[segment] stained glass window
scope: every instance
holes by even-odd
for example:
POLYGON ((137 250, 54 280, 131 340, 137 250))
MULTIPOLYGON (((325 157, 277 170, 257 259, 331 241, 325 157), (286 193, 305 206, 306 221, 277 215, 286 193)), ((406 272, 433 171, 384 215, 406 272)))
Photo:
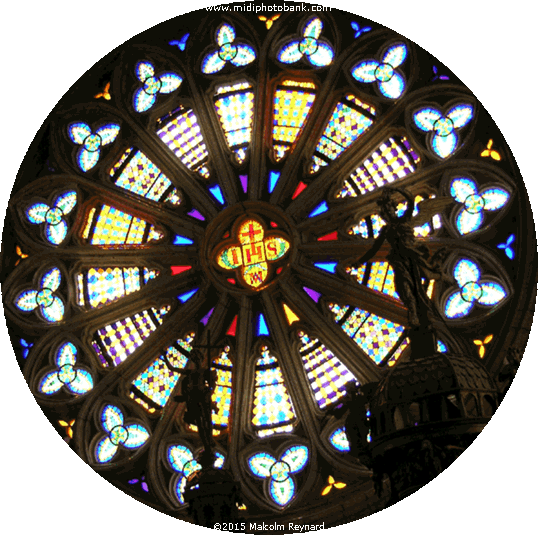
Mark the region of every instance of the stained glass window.
POLYGON ((328 164, 340 156, 342 152, 361 136, 373 123, 376 112, 374 107, 363 102, 353 95, 348 93, 335 107, 323 134, 319 140, 314 153, 310 170, 311 173, 315 173, 328 164))
POLYGON ((278 161, 284 158, 297 139, 305 123, 314 102, 316 95, 316 86, 312 82, 285 80, 275 91, 273 103, 273 147, 275 158, 278 161))
POLYGON ((129 148, 124 153, 110 171, 110 175, 117 186, 127 190, 135 194, 157 202, 160 201, 168 203, 172 205, 179 205, 181 202, 181 198, 177 190, 166 176, 161 171, 142 151, 129 148))
POLYGON ((113 206, 104 204, 90 210, 86 222, 82 235, 82 238, 92 245, 103 246, 135 246, 157 241, 163 238, 163 232, 147 221, 143 219, 136 217, 113 206))
POLYGON ((164 117, 160 118, 157 122, 157 135, 188 169, 198 172, 204 178, 209 178, 209 171, 206 165, 208 154, 207 149, 199 124, 198 119, 192 109, 180 106, 164 117))
POLYGON ((166 404, 170 396, 181 376, 181 370, 185 368, 188 362, 189 354, 192 349, 192 344, 194 337, 194 332, 177 341, 163 352, 143 371, 132 381, 130 388, 129 396, 145 408, 148 412, 152 413, 163 408, 166 404))
POLYGON ((317 477, 321 464, 333 467, 333 482, 351 478, 345 491, 323 494, 330 511, 337 499, 357 504, 354 491, 372 483, 362 466, 352 461, 341 410, 346 384, 376 382, 413 355, 408 311, 396 292, 395 242, 374 242, 387 227, 379 201, 393 190, 396 214, 403 216, 410 198, 417 204, 410 224, 424 260, 439 260, 440 274, 423 272, 423 287, 431 301, 438 351, 449 354, 465 348, 495 376, 504 331, 516 335, 533 296, 520 288, 533 277, 536 260, 528 248, 532 226, 518 169, 494 122, 456 76, 405 38, 364 19, 333 12, 260 18, 249 12, 221 15, 205 11, 134 37, 81 79, 48 118, 20 170, 9 204, 2 247, 3 297, 16 353, 33 394, 65 438, 98 470, 110 468, 106 478, 155 507, 181 519, 191 519, 183 496, 189 476, 201 469, 200 430, 187 422, 181 382, 196 365, 211 369, 212 431, 218 452, 213 466, 222 468, 228 458, 246 500, 241 515, 297 515, 324 492, 328 474, 317 477), (206 354, 201 340, 213 342, 206 354))
POLYGON ((278 360, 270 354, 268 347, 262 347, 261 356, 257 359, 255 367, 255 382, 252 415, 252 424, 258 435, 262 437, 278 433, 292 432, 296 416, 292 402, 287 390, 278 360))
POLYGON ((254 94, 251 84, 244 82, 240 82, 232 85, 219 86, 216 91, 215 100, 215 108, 225 135, 226 141, 229 147, 233 150, 238 162, 241 163, 245 160, 248 147, 249 146, 252 134, 253 111, 254 105, 254 94))
POLYGON ((216 372, 216 381, 213 387, 212 400, 215 404, 215 408, 212 415, 212 420, 214 428, 218 430, 222 430, 227 428, 229 423, 232 397, 232 370, 233 366, 228 354, 231 348, 227 347, 213 363, 213 368, 216 372))
POLYGON ((408 175, 416 171, 416 165, 421 159, 405 137, 392 137, 379 145, 375 151, 345 180, 343 188, 336 194, 337 198, 352 197, 362 195, 404 178, 408 175))
POLYGON ((345 384, 351 382, 358 383, 355 377, 348 369, 331 351, 316 338, 311 338, 303 332, 299 332, 299 336, 301 343, 300 352, 303 363, 313 394, 320 409, 324 409, 338 401, 345 393, 345 384))
POLYGON ((142 267, 91 267, 83 272, 76 274, 77 292, 77 304, 94 308, 107 304, 135 292, 139 291, 145 284, 154 279, 159 275, 159 271, 142 267))
POLYGON ((92 346, 104 367, 117 366, 127 359, 163 322, 170 309, 169 305, 158 309, 152 308, 138 313, 131 317, 126 317, 121 320, 105 326, 99 329, 94 333, 92 341, 92 346))

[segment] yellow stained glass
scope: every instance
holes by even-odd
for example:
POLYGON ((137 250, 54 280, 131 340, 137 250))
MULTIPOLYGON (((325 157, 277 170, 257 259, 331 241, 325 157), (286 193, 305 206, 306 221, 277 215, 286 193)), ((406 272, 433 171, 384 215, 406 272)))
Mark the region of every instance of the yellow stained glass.
POLYGON ((249 218, 240 224, 237 231, 236 242, 229 245, 220 250, 216 256, 217 265, 226 270, 241 268, 241 274, 244 281, 250 287, 257 288, 265 282, 269 274, 269 267, 267 262, 273 262, 283 257, 289 249, 290 245, 288 241, 280 236, 270 235, 265 237, 266 233, 262 224, 255 219, 249 218))
POLYGON ((286 319, 287 319, 289 325, 291 325, 295 322, 300 320, 300 318, 285 304, 283 304, 283 308, 286 315, 286 319))

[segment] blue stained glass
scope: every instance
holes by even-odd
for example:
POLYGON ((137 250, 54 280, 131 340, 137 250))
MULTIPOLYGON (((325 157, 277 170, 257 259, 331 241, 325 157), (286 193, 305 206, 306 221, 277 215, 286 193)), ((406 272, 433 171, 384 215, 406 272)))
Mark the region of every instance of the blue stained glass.
POLYGON ((447 352, 448 350, 446 346, 443 341, 439 340, 437 340, 437 351, 443 353, 447 352))
POLYGON ((270 333, 265 319, 263 315, 263 314, 260 313, 258 317, 257 326, 257 336, 270 336, 270 333))
POLYGON ((225 205, 225 200, 222 192, 219 186, 215 185, 211 187, 210 186, 209 190, 211 193, 221 205, 225 205))
POLYGON ((178 296, 178 299, 183 303, 187 302, 198 290, 198 288, 197 288, 185 293, 178 296))
POLYGON ((509 259, 513 260, 515 256, 515 253, 513 247, 512 249, 512 244, 514 243, 516 238, 515 234, 511 234, 508 238, 505 243, 498 244, 497 247, 498 248, 505 251, 505 253, 509 259))
POLYGON ((315 266, 320 269, 324 270, 331 273, 336 273, 337 262, 330 262, 328 263, 314 263, 314 267, 315 266))
POLYGON ((26 359, 28 355, 30 350, 33 346, 34 344, 29 342, 24 339, 20 338, 20 343, 22 350, 22 355, 24 359, 26 359))
POLYGON ((325 212, 329 210, 329 208, 326 201, 324 201, 318 205, 309 215, 308 217, 312 218, 325 212))
POLYGON ((269 193, 272 193, 280 177, 280 172, 274 171, 270 171, 269 176, 269 183, 268 187, 269 193))
POLYGON ((349 442, 347 436, 345 432, 345 428, 338 428, 330 435, 329 440, 332 446, 336 449, 341 452, 350 452, 350 447, 349 442))
POLYGON ((176 245, 190 245, 194 243, 193 240, 190 239, 186 237, 178 235, 177 234, 174 238, 173 244, 176 245))

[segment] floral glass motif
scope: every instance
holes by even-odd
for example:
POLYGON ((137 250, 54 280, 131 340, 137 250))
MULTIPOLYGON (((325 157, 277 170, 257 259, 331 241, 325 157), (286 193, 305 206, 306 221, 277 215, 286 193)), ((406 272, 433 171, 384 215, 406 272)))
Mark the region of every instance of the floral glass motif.
POLYGON ((290 246, 289 242, 281 236, 274 233, 267 235, 261 222, 253 218, 249 218, 239 224, 236 239, 230 244, 221 249, 216 257, 217 265, 226 270, 239 270, 242 282, 249 288, 258 288, 267 281, 269 274, 269 264, 284 257, 290 246))
POLYGON ((450 193, 456 202, 464 204, 457 213, 456 218, 456 226, 458 231, 462 236, 476 231, 481 227, 485 219, 485 212, 497 211, 506 205, 510 197, 509 192, 498 186, 480 190, 473 178, 463 177, 452 180, 450 189, 450 193))
POLYGON ((457 131, 468 125, 474 115, 474 109, 472 105, 461 103, 453 106, 444 114, 438 109, 431 107, 425 107, 420 109, 413 114, 413 118, 415 126, 422 131, 430 134, 428 139, 431 148, 436 155, 443 159, 447 158, 453 154, 456 150, 458 145, 459 139, 457 131))
POLYGON ((371 83, 376 82, 380 93, 385 97, 391 99, 398 99, 403 93, 405 89, 405 79, 402 73, 398 69, 403 63, 407 56, 407 46, 403 43, 397 43, 388 47, 382 56, 380 61, 370 59, 362 61, 353 67, 352 71, 352 76, 358 81, 362 83, 371 83))
POLYGON ((251 46, 236 41, 236 36, 234 26, 223 22, 218 28, 216 34, 216 41, 219 48, 215 51, 211 52, 205 56, 202 62, 202 72, 205 74, 213 74, 221 71, 228 62, 237 67, 243 67, 253 62, 256 58, 256 54, 254 50, 251 46))
POLYGON ((82 171, 87 172, 95 166, 100 158, 101 148, 112 143, 118 135, 120 130, 120 125, 113 123, 108 123, 96 129, 94 134, 89 125, 83 122, 77 122, 69 125, 68 130, 69 137, 74 144, 81 146, 77 154, 77 164, 82 171))
POLYGON ((507 239, 506 242, 501 243, 497 245, 497 249, 498 248, 504 251, 507 257, 511 260, 515 259, 515 254, 514 250, 512 246, 515 242, 516 238, 515 234, 511 234, 507 239))
MULTIPOLYGON (((167 451, 167 459, 170 466, 178 475, 174 485, 174 492, 181 505, 185 504, 183 493, 185 489, 188 478, 198 471, 202 469, 201 465, 196 459, 191 448, 182 444, 177 444, 169 447, 167 451)), ((221 469, 224 465, 226 460, 224 455, 219 452, 215 452, 215 459, 213 464, 214 468, 221 469)))
POLYGON ((55 267, 44 273, 39 282, 39 290, 28 289, 20 293, 15 300, 15 304, 18 309, 24 312, 39 311, 42 317, 48 322, 53 323, 61 321, 64 316, 65 307, 63 301, 54 293, 59 289, 62 279, 60 269, 55 267))
POLYGON ((102 410, 100 417, 101 426, 106 433, 104 437, 100 439, 96 445, 94 453, 96 460, 100 463, 106 463, 111 461, 116 455, 121 447, 130 450, 138 449, 146 443, 150 436, 148 431, 145 427, 138 423, 125 424, 123 412, 118 407, 108 403, 102 410))
POLYGON ((135 110, 139 113, 149 110, 155 103, 157 98, 157 94, 168 94, 177 90, 180 86, 182 82, 182 78, 173 72, 166 72, 156 76, 153 64, 147 61, 139 61, 135 68, 135 73, 138 79, 142 82, 143 86, 135 91, 133 98, 133 105, 135 110))
POLYGON ((35 203, 27 208, 25 214, 28 221, 32 224, 36 225, 44 223, 44 233, 47 241, 53 245, 58 245, 64 241, 68 231, 68 226, 65 217, 76 207, 77 195, 75 191, 68 191, 58 195, 52 206, 43 202, 35 203))
POLYGON ((79 366, 75 367, 77 352, 75 345, 70 342, 66 342, 60 346, 56 352, 55 359, 56 369, 47 373, 39 380, 38 391, 47 395, 51 395, 59 392, 62 388, 69 393, 76 395, 83 395, 90 391, 93 387, 93 379, 91 373, 85 369, 79 366))
POLYGON ((258 478, 266 480, 267 490, 270 497, 274 503, 281 507, 284 507, 289 504, 296 494, 296 484, 293 475, 303 470, 306 466, 309 460, 309 451, 307 447, 303 445, 293 445, 285 450, 280 456, 278 460, 273 456, 266 452, 260 452, 253 455, 248 458, 248 465, 252 474, 258 478))
POLYGON ((453 270, 453 275, 459 287, 455 292, 451 293, 447 299, 444 308, 446 317, 450 319, 457 319, 468 315, 473 309, 476 304, 487 307, 492 307, 499 304, 509 295, 502 285, 494 281, 482 279, 482 274, 478 264, 469 259, 463 258, 456 263, 453 270))
POLYGON ((296 63, 303 57, 307 59, 309 63, 315 67, 325 67, 332 63, 334 56, 334 51, 331 45, 325 40, 320 38, 323 27, 322 21, 317 17, 311 17, 303 27, 301 40, 293 40, 288 42, 281 47, 277 55, 278 60, 283 63, 290 64, 296 63))
POLYGON ((110 175, 114 181, 115 185, 137 195, 156 202, 164 202, 176 206, 181 203, 181 197, 178 191, 171 182, 161 171, 141 150, 135 150, 131 146, 125 152, 118 160, 111 170, 110 175))

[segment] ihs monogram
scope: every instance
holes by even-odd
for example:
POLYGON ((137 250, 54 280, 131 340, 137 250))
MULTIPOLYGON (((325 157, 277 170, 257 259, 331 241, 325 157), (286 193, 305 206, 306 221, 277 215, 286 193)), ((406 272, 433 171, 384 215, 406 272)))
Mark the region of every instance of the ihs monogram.
POLYGON ((274 262, 282 258, 287 252, 290 246, 289 242, 280 235, 270 235, 264 238, 265 232, 263 225, 257 220, 251 217, 240 224, 236 234, 236 240, 219 251, 216 257, 218 266, 226 270, 235 270, 240 268, 241 279, 248 287, 257 288, 265 282, 269 275, 269 267, 268 262, 274 262))

